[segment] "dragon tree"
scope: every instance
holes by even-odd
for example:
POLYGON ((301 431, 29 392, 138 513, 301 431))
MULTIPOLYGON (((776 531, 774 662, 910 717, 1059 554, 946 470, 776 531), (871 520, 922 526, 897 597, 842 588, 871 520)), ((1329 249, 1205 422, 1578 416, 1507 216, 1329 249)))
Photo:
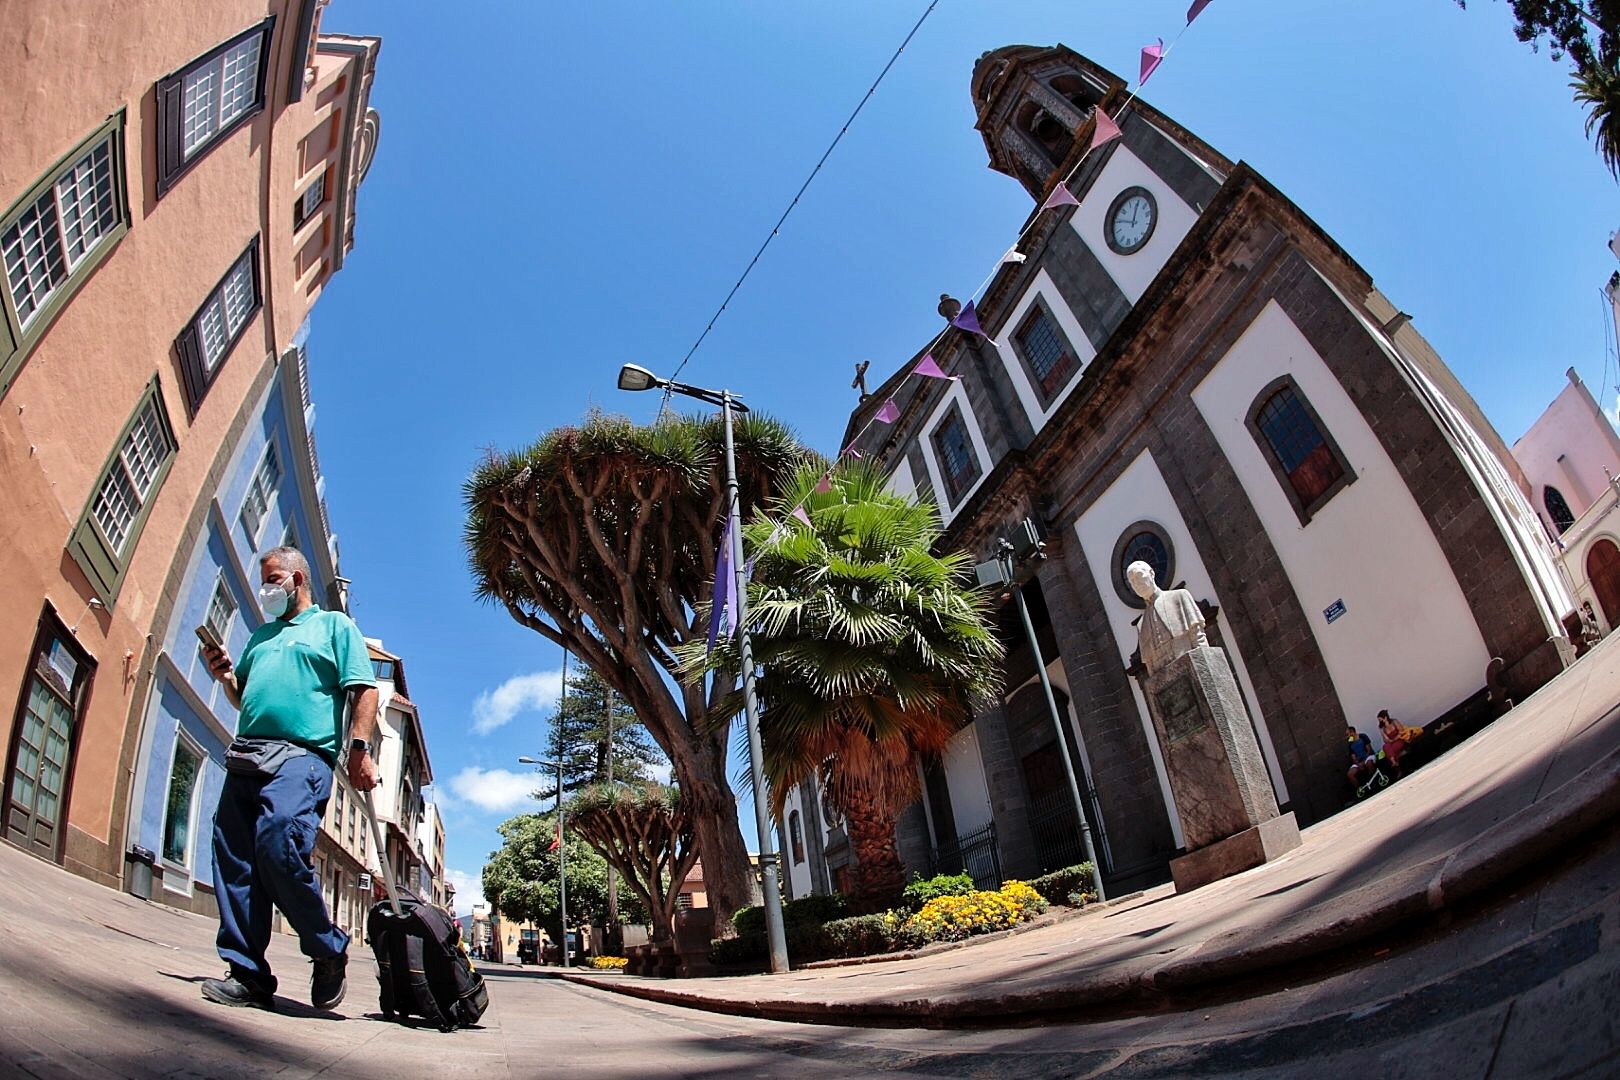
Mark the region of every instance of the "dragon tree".
POLYGON ((618 871, 648 914, 653 942, 670 941, 682 884, 698 859, 693 840, 693 821, 679 791, 650 781, 632 784, 602 784, 584 790, 567 808, 573 830, 618 871))
MULTIPOLYGON (((726 677, 682 681, 677 649, 707 636, 702 615, 713 590, 716 554, 725 511, 723 431, 720 419, 673 416, 653 425, 638 425, 625 418, 594 412, 580 425, 555 429, 524 450, 490 453, 465 484, 466 544, 479 598, 503 607, 515 621, 577 656, 628 703, 669 759, 691 819, 717 926, 728 926, 731 913, 757 894, 727 777, 727 741, 724 723, 711 723, 711 714, 735 687, 726 677)), ((808 454, 785 425, 755 412, 736 421, 736 456, 743 516, 771 500, 808 454)))

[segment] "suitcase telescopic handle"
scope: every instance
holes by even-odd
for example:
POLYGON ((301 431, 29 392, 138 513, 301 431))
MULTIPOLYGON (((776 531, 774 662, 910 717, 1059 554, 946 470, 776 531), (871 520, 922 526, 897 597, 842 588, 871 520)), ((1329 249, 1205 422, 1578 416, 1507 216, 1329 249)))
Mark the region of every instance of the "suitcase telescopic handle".
POLYGON ((398 896, 398 890, 388 858, 383 834, 374 807, 372 792, 367 790, 362 793, 365 806, 366 817, 371 829, 376 852, 391 906, 396 916, 403 916, 403 911, 398 896))

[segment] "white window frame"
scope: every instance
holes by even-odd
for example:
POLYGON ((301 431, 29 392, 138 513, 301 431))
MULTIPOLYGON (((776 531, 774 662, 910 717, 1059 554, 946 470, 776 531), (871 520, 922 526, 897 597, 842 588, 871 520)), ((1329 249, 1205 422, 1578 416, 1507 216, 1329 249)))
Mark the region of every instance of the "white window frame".
POLYGON ((188 162, 211 145, 215 138, 256 104, 264 54, 263 46, 265 34, 253 33, 187 72, 182 79, 182 158, 188 162))
POLYGON ((152 492, 163 465, 173 451, 164 432, 155 395, 145 401, 137 418, 120 446, 115 460, 95 498, 91 516, 119 559, 123 558, 136 521, 152 492))
POLYGON ((0 263, 3 267, 5 284, 21 329, 27 330, 39 314, 49 308, 52 297, 70 282, 76 270, 116 232, 120 219, 114 139, 120 133, 115 130, 100 138, 55 177, 46 191, 22 210, 0 234, 0 263), (91 200, 86 207, 84 186, 87 182, 91 200), (70 211, 77 211, 79 216, 70 222, 70 211), (25 296, 30 308, 22 310, 25 296), (27 286, 20 295, 19 286, 27 286))
POLYGON ((262 528, 276 502, 283 474, 273 438, 268 442, 257 464, 244 497, 239 517, 250 539, 256 547, 262 528), (273 478, 267 477, 267 465, 275 473, 273 478))
POLYGON ((234 618, 238 611, 238 607, 222 571, 218 577, 205 614, 204 622, 214 630, 222 643, 228 641, 228 635, 234 618), (218 611, 223 611, 223 619, 216 623, 215 616, 218 611))
POLYGON ((300 228, 314 217, 326 200, 326 172, 323 168, 299 197, 295 224, 295 228, 300 228))
POLYGON ((177 726, 167 782, 164 787, 164 803, 165 811, 158 843, 160 860, 165 867, 183 872, 184 887, 178 887, 170 882, 168 873, 164 875, 165 887, 189 895, 196 850, 199 819, 200 796, 205 780, 209 757, 198 741, 186 732, 183 726, 177 726), (189 800, 186 845, 183 863, 169 858, 164 846, 162 833, 166 833, 169 819, 168 797, 173 785, 175 764, 182 747, 195 756, 198 762, 197 770, 189 800))

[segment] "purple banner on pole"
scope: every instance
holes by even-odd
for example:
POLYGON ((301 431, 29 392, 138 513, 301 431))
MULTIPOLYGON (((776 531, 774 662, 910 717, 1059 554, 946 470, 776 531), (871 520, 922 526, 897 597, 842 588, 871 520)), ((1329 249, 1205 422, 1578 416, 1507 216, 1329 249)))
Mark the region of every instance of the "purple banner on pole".
POLYGON ((951 320, 951 325, 965 331, 973 333, 983 337, 987 337, 981 327, 976 314, 974 302, 970 300, 955 318, 951 320))
POLYGON ((731 567, 730 520, 722 531, 720 545, 717 552, 715 578, 711 601, 711 614, 708 632, 707 649, 712 652, 722 631, 722 624, 726 626, 725 633, 729 638, 733 600, 734 578, 731 567))

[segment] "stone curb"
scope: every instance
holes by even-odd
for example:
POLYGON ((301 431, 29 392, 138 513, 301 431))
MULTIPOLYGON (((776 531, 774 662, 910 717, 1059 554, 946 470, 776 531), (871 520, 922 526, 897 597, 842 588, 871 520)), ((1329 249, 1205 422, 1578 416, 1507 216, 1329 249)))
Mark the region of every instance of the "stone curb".
POLYGON ((1290 926, 1249 928, 1218 935, 1169 957, 1132 957, 1100 969, 1075 971, 1061 986, 1010 995, 975 994, 988 988, 971 984, 958 990, 910 1000, 880 999, 845 1003, 781 998, 745 1001, 645 982, 567 974, 561 978, 642 999, 732 1015, 789 1021, 906 1027, 966 1026, 990 1020, 1026 1019, 1098 1005, 1114 1005, 1131 1000, 1152 1001, 1169 992, 1185 991, 1281 968, 1365 942, 1473 899, 1541 862, 1564 853, 1587 834, 1620 816, 1620 752, 1617 748, 1541 800, 1519 810, 1455 850, 1330 899, 1300 914, 1290 926))

